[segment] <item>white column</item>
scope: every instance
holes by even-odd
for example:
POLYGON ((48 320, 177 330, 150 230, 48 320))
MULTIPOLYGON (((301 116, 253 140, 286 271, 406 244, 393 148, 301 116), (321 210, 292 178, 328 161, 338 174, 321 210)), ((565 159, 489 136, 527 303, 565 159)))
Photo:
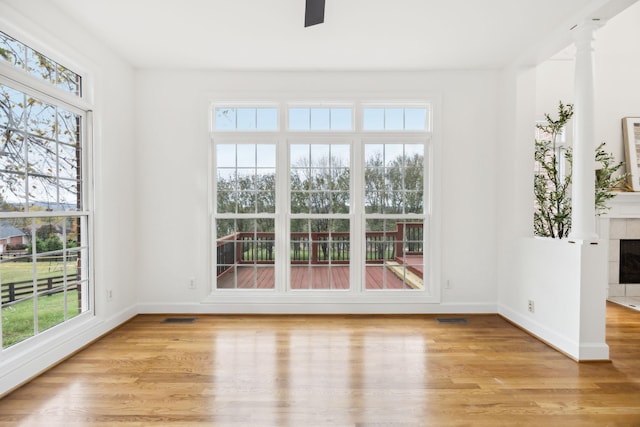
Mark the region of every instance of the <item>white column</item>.
POLYGON ((572 226, 569 238, 574 240, 587 241, 593 241, 597 240, 595 216, 595 114, 594 91, 594 60, 592 43, 594 31, 601 26, 600 21, 588 21, 577 26, 573 29, 576 48, 574 114, 573 118, 574 128, 573 151, 572 186, 572 226))

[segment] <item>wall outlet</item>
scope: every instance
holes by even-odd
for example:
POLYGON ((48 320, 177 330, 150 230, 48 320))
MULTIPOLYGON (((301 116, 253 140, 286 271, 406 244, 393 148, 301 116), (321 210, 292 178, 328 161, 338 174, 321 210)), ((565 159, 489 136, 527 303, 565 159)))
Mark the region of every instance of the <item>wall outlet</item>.
POLYGON ((532 313, 536 312, 535 311, 535 307, 534 302, 533 300, 528 300, 528 311, 532 313))
POLYGON ((188 279, 187 284, 188 288, 191 289, 196 289, 196 281, 194 277, 192 277, 188 279))
POLYGON ((112 289, 107 289, 107 301, 112 301, 113 296, 113 292, 112 289))
POLYGON ((445 289, 452 289, 453 287, 453 285, 452 280, 446 280, 445 287, 445 289))

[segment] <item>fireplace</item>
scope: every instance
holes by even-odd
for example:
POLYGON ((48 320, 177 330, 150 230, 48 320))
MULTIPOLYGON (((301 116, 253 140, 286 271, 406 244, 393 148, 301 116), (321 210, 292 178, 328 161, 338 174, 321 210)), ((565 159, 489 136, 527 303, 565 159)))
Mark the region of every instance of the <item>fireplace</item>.
POLYGON ((601 232, 609 242, 609 266, 608 297, 640 297, 640 192, 638 193, 629 193, 628 198, 633 197, 633 212, 615 212, 620 206, 615 206, 612 210, 615 215, 602 219, 601 232))
POLYGON ((619 284, 640 284, 640 239, 621 239, 620 244, 619 284))

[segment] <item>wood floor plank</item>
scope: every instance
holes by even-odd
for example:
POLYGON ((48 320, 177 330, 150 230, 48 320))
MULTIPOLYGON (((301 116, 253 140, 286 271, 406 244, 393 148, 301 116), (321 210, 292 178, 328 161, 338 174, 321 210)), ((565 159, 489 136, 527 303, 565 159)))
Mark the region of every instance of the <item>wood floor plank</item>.
POLYGON ((163 324, 164 315, 140 315, 53 369, 0 400, 0 426, 345 426, 515 426, 640 426, 640 312, 611 304, 607 306, 607 340, 611 350, 611 362, 577 364, 495 315, 468 315, 466 324, 440 324, 430 315, 396 316, 270 316, 200 315, 194 324, 163 324))

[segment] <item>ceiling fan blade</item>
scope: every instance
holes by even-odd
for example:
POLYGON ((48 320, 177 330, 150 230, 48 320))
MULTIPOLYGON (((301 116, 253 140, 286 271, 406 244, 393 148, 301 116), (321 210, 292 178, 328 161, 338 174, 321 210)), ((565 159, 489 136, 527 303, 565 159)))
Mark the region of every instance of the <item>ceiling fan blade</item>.
POLYGON ((306 0, 305 19, 305 28, 313 25, 319 24, 324 22, 325 4, 325 0, 306 0))

